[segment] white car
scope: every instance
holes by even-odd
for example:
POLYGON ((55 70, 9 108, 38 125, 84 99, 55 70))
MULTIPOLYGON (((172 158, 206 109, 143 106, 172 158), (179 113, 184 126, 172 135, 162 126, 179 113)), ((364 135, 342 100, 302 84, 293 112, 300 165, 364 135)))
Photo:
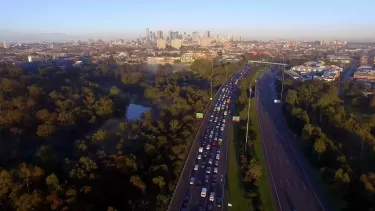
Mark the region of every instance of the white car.
POLYGON ((206 197, 207 189, 208 188, 202 188, 201 195, 201 197, 204 197, 202 198, 206 197))
POLYGON ((190 182, 191 185, 194 184, 195 180, 195 177, 191 177, 190 182))
POLYGON ((216 160, 219 160, 220 158, 220 154, 216 154, 216 160))
POLYGON ((214 173, 218 173, 218 168, 216 166, 214 169, 214 173))
POLYGON ((195 171, 199 169, 199 165, 197 164, 195 164, 194 169, 195 171))
POLYGON ((210 149, 210 145, 208 144, 206 147, 207 151, 208 150, 210 149))
POLYGON ((204 152, 203 151, 203 147, 200 147, 199 150, 200 153, 204 152))
POLYGON ((211 192, 210 195, 209 201, 210 199, 210 201, 214 201, 215 193, 216 192, 211 192))
POLYGON ((206 169, 206 173, 209 174, 211 173, 211 167, 207 167, 206 169))
POLYGON ((197 158, 199 160, 200 160, 202 156, 199 154, 197 158))

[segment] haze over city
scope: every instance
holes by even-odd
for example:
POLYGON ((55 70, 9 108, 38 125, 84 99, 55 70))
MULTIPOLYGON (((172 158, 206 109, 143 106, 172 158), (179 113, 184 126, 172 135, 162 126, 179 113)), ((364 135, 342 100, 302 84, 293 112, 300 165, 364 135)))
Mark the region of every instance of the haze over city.
POLYGON ((375 18, 372 14, 373 3, 366 0, 355 1, 348 4, 344 1, 297 1, 293 0, 279 1, 217 1, 213 2, 192 0, 183 4, 179 4, 174 1, 119 1, 115 0, 105 1, 78 1, 68 0, 61 4, 57 4, 52 1, 37 0, 32 2, 16 1, 4 1, 3 6, 2 17, 0 21, 0 40, 9 42, 20 41, 63 41, 75 39, 86 39, 90 37, 96 39, 134 39, 139 36, 144 36, 146 27, 155 30, 173 30, 190 33, 194 31, 211 31, 212 35, 232 35, 236 38, 240 36, 245 39, 343 39, 351 41, 371 41, 375 39, 375 18))

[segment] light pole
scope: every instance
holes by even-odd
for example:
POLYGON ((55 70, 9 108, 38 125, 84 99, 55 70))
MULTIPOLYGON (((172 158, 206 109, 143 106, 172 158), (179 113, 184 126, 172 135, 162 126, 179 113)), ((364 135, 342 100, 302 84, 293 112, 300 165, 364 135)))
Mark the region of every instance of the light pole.
MULTIPOLYGON (((283 67, 282 72, 282 87, 280 96, 280 100, 282 100, 284 85, 284 79, 285 71, 285 67, 286 66, 282 65, 282 69, 283 67)), ((282 59, 282 64, 284 64, 285 60, 283 56, 282 59)))
POLYGON ((211 95, 210 100, 214 99, 213 98, 212 91, 213 93, 213 59, 212 59, 211 74, 211 86, 210 91, 211 89, 211 95))
POLYGON ((249 93, 248 104, 247 119, 246 131, 245 144, 245 153, 247 149, 248 138, 249 122, 250 117, 251 101, 251 93, 252 95, 251 82, 250 84, 249 93))

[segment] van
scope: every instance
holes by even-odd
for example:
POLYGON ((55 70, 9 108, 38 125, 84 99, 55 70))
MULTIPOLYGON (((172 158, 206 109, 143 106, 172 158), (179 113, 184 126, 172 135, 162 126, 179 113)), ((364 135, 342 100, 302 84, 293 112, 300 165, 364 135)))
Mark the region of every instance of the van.
POLYGON ((205 198, 206 197, 207 189, 206 188, 202 188, 201 195, 201 197, 205 198))

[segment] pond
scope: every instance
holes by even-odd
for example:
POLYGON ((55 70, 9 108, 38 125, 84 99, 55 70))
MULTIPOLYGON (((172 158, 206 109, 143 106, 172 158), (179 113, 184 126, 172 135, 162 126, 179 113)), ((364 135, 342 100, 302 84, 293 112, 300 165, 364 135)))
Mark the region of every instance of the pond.
POLYGON ((142 105, 133 104, 129 104, 128 108, 127 109, 126 116, 126 120, 133 120, 140 119, 142 115, 145 111, 151 110, 151 108, 142 106, 142 105))

